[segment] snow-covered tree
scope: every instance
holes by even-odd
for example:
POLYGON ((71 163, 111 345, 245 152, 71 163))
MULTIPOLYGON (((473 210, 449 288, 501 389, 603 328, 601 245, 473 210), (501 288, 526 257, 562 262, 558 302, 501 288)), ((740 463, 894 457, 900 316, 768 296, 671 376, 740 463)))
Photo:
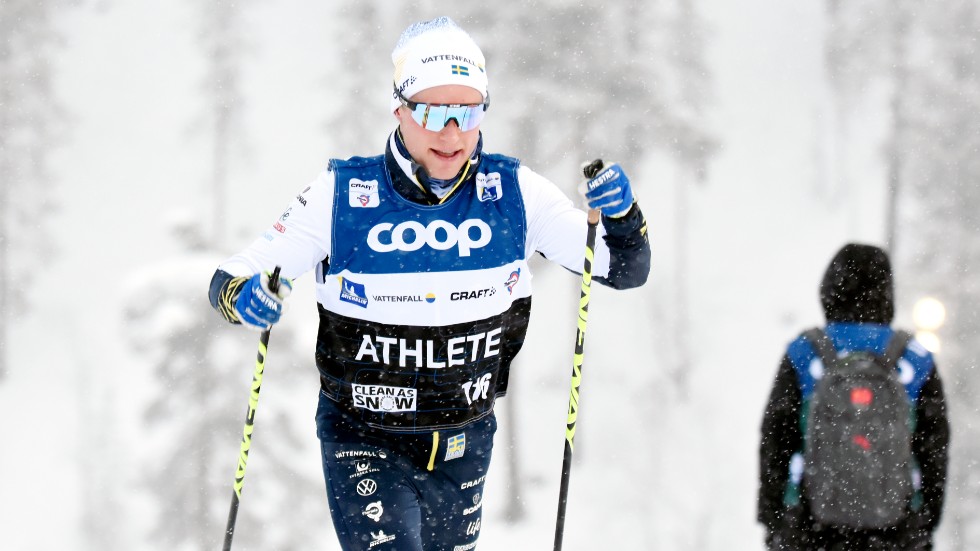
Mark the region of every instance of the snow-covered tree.
MULTIPOLYGON (((216 549, 223 539, 259 335, 227 324, 207 303, 206 286, 226 249, 229 228, 230 183, 237 171, 240 149, 246 145, 245 98, 242 75, 245 55, 252 44, 246 43, 246 4, 223 0, 199 5, 198 43, 203 53, 203 111, 196 122, 197 134, 207 140, 208 185, 211 208, 204 217, 184 216, 172 228, 180 240, 185 254, 133 272, 127 283, 125 312, 126 342, 152 370, 153 391, 144 411, 145 431, 155 436, 142 477, 150 500, 159 510, 145 544, 154 548, 216 549)), ((286 323, 276 328, 268 357, 270 376, 265 379, 287 387, 290 396, 285 403, 264 399, 257 411, 253 445, 234 540, 241 546, 268 549, 304 549, 322 522, 312 504, 322 502, 322 483, 296 464, 302 452, 316 443, 298 436, 291 408, 297 394, 307 396, 309 376, 299 385, 295 377, 315 372, 302 345, 294 342, 295 332, 286 323), (289 518, 272 522, 278 511, 290 511, 289 518)))
MULTIPOLYGON (((152 448, 144 451, 140 477, 157 512, 146 546, 152 548, 209 550, 218 548, 223 539, 257 351, 258 334, 227 324, 208 304, 205 286, 221 258, 214 252, 193 248, 184 255, 132 272, 125 283, 124 339, 139 358, 135 365, 152 369, 153 397, 143 411, 146 432, 154 436, 152 448)), ((286 323, 277 326, 270 341, 263 386, 278 385, 278 393, 288 397, 278 400, 260 399, 234 540, 244 547, 299 550, 307 548, 310 536, 325 519, 317 518, 315 504, 323 500, 322 483, 297 464, 304 450, 316 444, 309 438, 300 438, 290 410, 296 396, 308 396, 310 363, 303 344, 296 342, 296 332, 286 323), (272 521, 280 511, 289 511, 289 516, 272 521)))

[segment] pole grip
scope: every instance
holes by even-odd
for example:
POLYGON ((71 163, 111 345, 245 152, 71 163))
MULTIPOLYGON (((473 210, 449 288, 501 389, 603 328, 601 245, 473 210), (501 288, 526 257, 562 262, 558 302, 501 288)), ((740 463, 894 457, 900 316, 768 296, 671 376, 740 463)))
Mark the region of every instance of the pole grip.
POLYGON ((270 290, 274 292, 274 293, 278 293, 280 277, 281 267, 277 265, 270 276, 269 283, 270 290))
MULTIPOLYGON (((596 177, 604 167, 604 162, 600 157, 583 166, 583 173, 586 178, 590 180, 596 177)), ((590 226, 596 226, 600 219, 600 211, 597 209, 589 209, 588 214, 588 222, 590 226)))
POLYGON ((604 162, 601 158, 597 158, 584 166, 583 169, 584 176, 590 180, 596 177, 600 171, 604 168, 604 162))

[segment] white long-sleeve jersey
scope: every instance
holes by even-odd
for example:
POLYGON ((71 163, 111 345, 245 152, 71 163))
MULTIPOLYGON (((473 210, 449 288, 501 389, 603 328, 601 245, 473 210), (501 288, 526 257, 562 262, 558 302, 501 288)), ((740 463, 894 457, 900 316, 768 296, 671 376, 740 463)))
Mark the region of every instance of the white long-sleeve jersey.
MULTIPOLYGON (((484 154, 475 168, 474 178, 441 205, 423 205, 408 201, 395 190, 382 157, 335 161, 302 191, 264 235, 220 265, 219 270, 242 278, 280 265, 282 277, 294 279, 314 269, 320 318, 316 358, 323 392, 370 427, 392 431, 414 431, 463 426, 492 412, 494 398, 506 392, 509 365, 523 343, 531 302, 530 256, 537 252, 577 273, 585 263, 586 213, 578 209, 553 183, 508 157, 484 154)), ((610 251, 604 239, 597 239, 591 273, 602 280, 610 273, 610 251)))

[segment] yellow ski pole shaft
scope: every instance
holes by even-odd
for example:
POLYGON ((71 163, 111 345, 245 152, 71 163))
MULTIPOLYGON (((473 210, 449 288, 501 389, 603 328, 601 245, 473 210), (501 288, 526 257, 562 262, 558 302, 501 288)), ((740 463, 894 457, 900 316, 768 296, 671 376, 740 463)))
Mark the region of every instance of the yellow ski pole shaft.
MULTIPOLYGON (((562 550, 563 533, 574 442, 579 405, 579 389, 581 382, 584 353, 584 342, 586 330, 592 277, 592 267, 598 222, 600 218, 600 212, 592 208, 588 214, 588 225, 584 265, 583 269, 573 361, 573 366, 567 418, 562 471, 554 546, 554 551, 562 550)), ((585 177, 593 179, 603 167, 602 159, 597 159, 583 169, 585 177)))
MULTIPOLYGON (((223 551, 230 551, 236 523, 248 456, 251 445, 251 438, 265 366, 265 360, 271 328, 261 333, 251 387, 246 417, 240 449, 230 510, 225 532, 223 551)), ((276 266, 269 280, 269 288, 274 293, 278 291, 279 283, 280 267, 276 266)))

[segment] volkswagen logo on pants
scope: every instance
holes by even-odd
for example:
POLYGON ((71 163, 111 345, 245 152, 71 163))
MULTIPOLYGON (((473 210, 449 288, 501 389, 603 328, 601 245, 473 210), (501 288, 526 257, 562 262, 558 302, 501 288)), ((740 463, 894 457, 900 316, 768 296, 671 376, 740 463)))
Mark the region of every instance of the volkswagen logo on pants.
POLYGON ((359 482, 356 487, 357 493, 362 496, 369 496, 375 493, 377 486, 375 482, 371 479, 364 479, 359 482))

